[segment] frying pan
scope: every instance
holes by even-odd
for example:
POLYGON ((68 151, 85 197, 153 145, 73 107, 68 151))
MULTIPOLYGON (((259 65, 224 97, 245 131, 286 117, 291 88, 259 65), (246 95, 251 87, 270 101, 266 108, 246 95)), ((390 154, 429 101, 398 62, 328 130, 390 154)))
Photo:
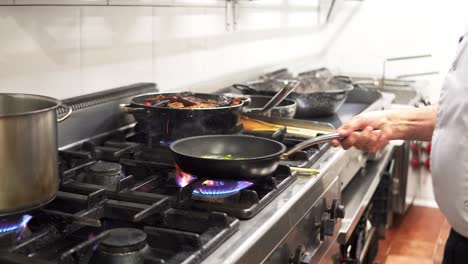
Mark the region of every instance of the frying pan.
MULTIPOLYGON (((293 118, 296 112, 296 105, 297 105, 295 101, 291 99, 283 99, 283 101, 277 106, 268 111, 271 116, 276 116, 288 118, 293 118)), ((242 113, 249 113, 256 114, 260 113, 265 104, 272 98, 271 96, 253 95, 248 96, 251 100, 250 104, 242 109, 242 113)))
MULTIPOLYGON (((271 96, 249 95, 246 98, 246 100, 250 99, 250 103, 241 110, 245 113, 247 113, 271 116, 278 116, 282 117, 293 118, 295 114, 296 110, 296 102, 291 99, 285 99, 294 89, 300 85, 300 82, 295 80, 278 80, 279 83, 281 83, 282 88, 271 96)), ((224 94, 227 96, 234 97, 239 96, 234 94, 224 94)))
POLYGON ((201 178, 229 180, 244 179, 250 179, 254 180, 272 175, 277 168, 281 159, 284 159, 300 150, 311 146, 317 144, 340 138, 339 133, 330 133, 303 141, 287 151, 285 145, 279 142, 266 138, 244 135, 220 135, 198 136, 181 139, 172 143, 170 147, 176 163, 182 171, 201 178), (232 155, 233 159, 229 160, 219 158, 232 155))
MULTIPOLYGON (((295 118, 309 118, 333 115, 344 103, 348 95, 348 93, 354 89, 353 84, 349 78, 345 76, 335 76, 329 79, 322 81, 318 81, 305 77, 307 74, 299 77, 301 83, 300 87, 289 95, 288 98, 296 101, 297 105, 295 116, 295 118)), ((277 80, 256 80, 258 81, 249 82, 245 84, 235 84, 231 86, 245 94, 262 95, 266 95, 268 96, 275 93, 278 88, 278 84, 277 80)))

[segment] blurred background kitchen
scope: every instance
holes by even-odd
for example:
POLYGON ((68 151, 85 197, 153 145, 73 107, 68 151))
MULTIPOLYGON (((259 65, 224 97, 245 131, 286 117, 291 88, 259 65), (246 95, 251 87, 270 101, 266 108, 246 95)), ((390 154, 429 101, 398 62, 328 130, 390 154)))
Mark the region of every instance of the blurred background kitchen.
MULTIPOLYGON (((294 73, 326 66, 335 73, 356 77, 388 78, 414 81, 411 86, 431 103, 436 103, 441 83, 455 53, 459 38, 468 27, 468 2, 452 0, 276 0, 94 0, 0 0, 0 92, 32 93, 64 99, 140 82, 157 82, 160 91, 183 91, 212 92, 235 83, 254 79, 267 72, 286 67, 294 73)), ((433 196, 429 169, 421 169, 418 179, 420 183, 413 204, 418 206, 437 208, 433 196)), ((440 223, 444 223, 443 216, 437 216, 440 223)), ((383 259, 391 250, 386 248, 383 259)), ((431 247, 424 243, 421 247, 431 247)))

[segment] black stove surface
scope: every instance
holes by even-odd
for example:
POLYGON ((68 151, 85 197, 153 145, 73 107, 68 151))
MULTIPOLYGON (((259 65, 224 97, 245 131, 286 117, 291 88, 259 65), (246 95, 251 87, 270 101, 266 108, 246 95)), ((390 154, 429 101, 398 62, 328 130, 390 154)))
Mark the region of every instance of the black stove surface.
MULTIPOLYGON (((229 186, 239 187, 239 183, 222 182, 222 187, 218 184, 218 189, 212 186, 208 195, 196 191, 198 185, 209 179, 178 179, 171 153, 164 141, 158 144, 143 142, 141 135, 133 127, 114 134, 81 143, 80 145, 67 150, 61 151, 62 163, 65 168, 61 191, 76 192, 83 189, 93 191, 105 188, 108 197, 115 199, 123 194, 141 198, 154 197, 167 199, 172 207, 208 211, 224 212, 231 216, 242 219, 251 218, 287 187, 295 179, 288 166, 302 167, 307 164, 316 160, 326 148, 326 146, 314 147, 298 152, 288 160, 282 162, 275 174, 260 181, 250 183, 237 191, 231 190, 229 186), (100 172, 97 176, 92 168, 101 167, 105 162, 106 168, 115 167, 108 164, 114 162, 122 167, 120 174, 112 171, 104 175, 100 172), (101 182, 115 183, 101 186, 101 182), (112 177, 119 177, 118 180, 108 179, 112 177)), ((288 147, 298 143, 294 140, 284 139, 283 141, 288 147)))

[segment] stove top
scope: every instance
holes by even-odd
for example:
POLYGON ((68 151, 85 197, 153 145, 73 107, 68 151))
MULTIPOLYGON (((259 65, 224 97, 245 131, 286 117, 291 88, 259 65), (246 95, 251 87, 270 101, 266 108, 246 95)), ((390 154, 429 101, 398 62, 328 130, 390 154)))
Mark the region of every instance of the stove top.
MULTIPOLYGON (((59 141, 63 143, 59 153, 61 184, 56 198, 46 206, 27 215, 3 220, 0 225, 0 263, 81 263, 199 263, 239 229, 240 220, 252 218, 296 180, 297 176, 289 170, 289 166, 307 167, 320 157, 329 147, 326 143, 297 153, 281 164, 272 176, 255 182, 241 181, 218 181, 210 179, 195 178, 175 168, 169 148, 169 143, 145 138, 133 120, 122 122, 116 120, 126 120, 117 113, 118 103, 128 101, 130 96, 145 92, 154 91, 154 86, 144 84, 114 90, 104 93, 76 98, 65 101, 75 109, 68 126, 59 128, 59 141), (103 133, 101 123, 111 118, 114 130, 103 133)), ((297 139, 281 138, 287 147, 297 143, 297 139)))

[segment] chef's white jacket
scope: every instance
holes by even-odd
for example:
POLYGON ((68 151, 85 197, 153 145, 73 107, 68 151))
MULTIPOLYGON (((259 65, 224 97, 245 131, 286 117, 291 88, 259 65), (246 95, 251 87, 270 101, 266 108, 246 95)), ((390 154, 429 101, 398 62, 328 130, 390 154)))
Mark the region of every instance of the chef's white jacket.
POLYGON ((437 119, 432 141, 431 166, 435 198, 440 209, 444 214, 454 230, 464 236, 468 238, 468 34, 465 34, 459 45, 457 54, 451 68, 446 77, 440 96, 437 113, 437 119))

